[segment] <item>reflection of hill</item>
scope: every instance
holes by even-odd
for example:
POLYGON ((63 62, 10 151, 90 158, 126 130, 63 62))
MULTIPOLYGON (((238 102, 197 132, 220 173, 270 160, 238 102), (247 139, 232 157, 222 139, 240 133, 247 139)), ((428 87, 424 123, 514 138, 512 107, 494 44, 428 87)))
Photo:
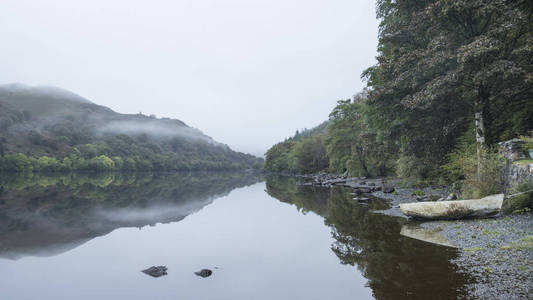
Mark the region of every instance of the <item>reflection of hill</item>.
POLYGON ((451 299, 462 298, 464 285, 469 279, 466 274, 459 273, 450 261, 456 254, 454 250, 406 238, 399 234, 405 219, 373 213, 369 210, 383 209, 387 208, 386 203, 377 199, 364 206, 353 200, 348 190, 340 188, 334 189, 327 193, 316 193, 314 197, 307 197, 314 192, 311 187, 295 186, 291 179, 268 177, 267 182, 268 193, 283 202, 294 204, 303 211, 310 210, 325 217, 325 223, 331 227, 332 235, 335 240, 332 246, 332 250, 343 264, 356 266, 368 280, 368 283, 377 299, 429 299, 434 298, 451 299))
POLYGON ((140 227, 154 224, 180 221, 188 215, 199 210, 217 198, 227 194, 233 189, 259 182, 259 176, 252 173, 200 172, 202 173, 170 173, 104 174, 100 175, 74 174, 50 177, 44 176, 0 178, 0 257, 15 259, 29 255, 40 256, 50 256, 70 250, 95 237, 104 235, 120 227, 140 227))

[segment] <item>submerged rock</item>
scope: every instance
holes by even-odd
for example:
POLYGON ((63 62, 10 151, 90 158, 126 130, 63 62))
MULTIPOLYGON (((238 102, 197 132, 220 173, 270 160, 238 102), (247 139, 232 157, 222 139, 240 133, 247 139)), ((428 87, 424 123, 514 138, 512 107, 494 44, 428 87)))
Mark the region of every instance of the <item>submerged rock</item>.
POLYGON ((205 278, 211 276, 213 272, 212 271, 212 270, 207 269, 203 269, 197 272, 194 272, 194 274, 196 274, 198 276, 205 278))
POLYGON ((142 272, 155 278, 163 276, 168 274, 167 272, 168 268, 164 266, 153 266, 147 269, 143 270, 142 271, 142 272))

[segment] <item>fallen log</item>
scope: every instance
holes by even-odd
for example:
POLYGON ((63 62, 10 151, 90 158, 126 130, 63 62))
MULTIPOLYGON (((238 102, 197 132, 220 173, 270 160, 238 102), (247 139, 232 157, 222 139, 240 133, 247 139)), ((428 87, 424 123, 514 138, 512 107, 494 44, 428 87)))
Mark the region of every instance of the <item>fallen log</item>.
POLYGON ((436 220, 437 219, 457 219, 479 217, 485 217, 494 215, 500 212, 504 196, 503 194, 496 194, 481 199, 433 202, 424 202, 400 204, 400 210, 406 215, 415 218, 436 220))

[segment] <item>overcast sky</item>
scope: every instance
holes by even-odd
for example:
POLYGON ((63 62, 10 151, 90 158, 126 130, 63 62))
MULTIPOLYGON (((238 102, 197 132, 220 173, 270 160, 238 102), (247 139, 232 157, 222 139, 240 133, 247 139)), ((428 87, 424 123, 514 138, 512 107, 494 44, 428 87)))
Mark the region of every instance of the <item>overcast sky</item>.
POLYGON ((315 126, 326 119, 337 100, 348 98, 364 88, 359 75, 364 69, 374 64, 377 44, 377 24, 374 0, 94 0, 88 1, 60 0, 0 0, 0 84, 17 82, 34 85, 51 85, 65 88, 121 113, 142 113, 179 119, 237 150, 261 155, 273 144, 293 134, 296 129, 315 126))

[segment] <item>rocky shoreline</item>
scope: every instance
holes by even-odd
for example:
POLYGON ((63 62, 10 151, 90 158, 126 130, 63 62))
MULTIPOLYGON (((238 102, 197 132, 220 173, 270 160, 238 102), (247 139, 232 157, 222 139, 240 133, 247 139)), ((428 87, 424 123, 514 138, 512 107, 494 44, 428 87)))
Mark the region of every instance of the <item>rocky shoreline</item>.
MULTIPOLYGON (((533 217, 531 212, 524 212, 505 216, 500 214, 489 218, 441 221, 412 222, 425 229, 437 231, 458 248, 458 257, 452 261, 463 272, 467 272, 478 281, 468 285, 469 298, 476 299, 532 299, 530 294, 533 290, 533 217)), ((376 212, 406 218, 399 209, 399 204, 413 202, 412 194, 415 189, 409 188, 397 188, 395 194, 373 193, 372 195, 379 198, 388 200, 393 208, 383 211, 376 212)), ((424 188, 425 194, 443 196, 448 193, 447 189, 424 188)))
MULTIPOLYGON (((531 212, 525 211, 521 213, 504 216, 500 214, 489 218, 442 221, 413 222, 422 228, 438 232, 458 248, 458 257, 452 261, 463 272, 467 272, 476 279, 476 283, 468 284, 469 298, 478 299, 533 299, 531 295, 533 288, 533 218, 531 212)), ((388 215, 407 218, 399 209, 399 204, 420 201, 438 201, 453 200, 453 195, 447 187, 428 187, 420 189, 398 187, 398 179, 384 178, 365 178, 322 173, 296 176, 303 179, 302 185, 308 185, 328 187, 340 186, 354 188, 354 200, 369 199, 366 197, 374 197, 386 200, 392 208, 375 212, 388 215)))

